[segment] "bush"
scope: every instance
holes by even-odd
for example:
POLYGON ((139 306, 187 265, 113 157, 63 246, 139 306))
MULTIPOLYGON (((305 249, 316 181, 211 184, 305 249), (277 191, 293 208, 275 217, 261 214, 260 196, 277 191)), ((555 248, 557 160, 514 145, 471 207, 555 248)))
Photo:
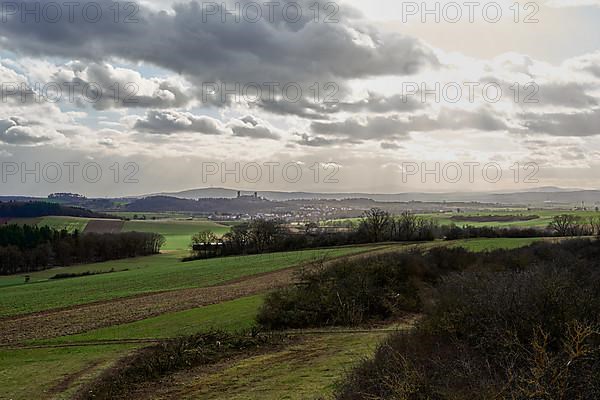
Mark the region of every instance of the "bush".
POLYGON ((417 312, 422 310, 424 302, 422 295, 425 289, 436 283, 441 276, 455 270, 462 270, 475 261, 475 255, 460 248, 453 249, 439 248, 425 254, 417 252, 398 252, 367 256, 355 259, 334 262, 327 266, 322 263, 308 268, 301 273, 299 283, 294 287, 276 291, 267 296, 257 318, 258 323, 267 329, 278 329, 335 326, 353 326, 387 319, 404 312, 417 312))
POLYGON ((214 363, 244 351, 255 350, 281 342, 284 338, 280 336, 271 336, 255 334, 230 334, 219 331, 214 331, 162 342, 158 345, 142 349, 130 356, 120 361, 118 365, 108 370, 88 386, 81 389, 75 398, 79 400, 93 399, 98 400, 124 399, 130 397, 138 384, 155 380, 170 373, 187 368, 214 363))
MULTIPOLYGON (((498 260, 510 264, 503 270, 498 270, 497 265, 485 271, 472 270, 457 272, 443 278, 420 326, 412 333, 392 336, 377 351, 374 358, 364 362, 340 384, 336 396, 337 400, 380 399, 446 399, 450 400, 479 399, 591 400, 600 398, 600 271, 598 263, 599 243, 585 239, 561 244, 541 244, 522 249, 496 253, 498 260)), ((489 255, 482 255, 477 267, 488 259, 489 255)))

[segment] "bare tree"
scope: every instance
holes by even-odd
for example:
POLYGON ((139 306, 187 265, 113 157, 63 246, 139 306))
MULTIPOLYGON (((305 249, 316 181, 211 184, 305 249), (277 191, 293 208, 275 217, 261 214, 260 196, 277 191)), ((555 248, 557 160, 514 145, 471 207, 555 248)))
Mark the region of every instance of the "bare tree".
POLYGON ((370 240, 374 242, 378 242, 382 240, 386 231, 390 226, 391 220, 390 214, 387 212, 378 208, 372 208, 364 213, 361 222, 365 228, 370 240))
POLYGON ((283 223, 282 221, 277 219, 273 220, 270 220, 259 218, 252 221, 249 228, 249 236, 251 240, 256 247, 256 250, 260 253, 270 250, 275 244, 279 236, 284 232, 283 223))
POLYGON ((207 257, 212 245, 218 241, 218 237, 211 231, 207 231, 209 230, 197 233, 192 236, 191 247, 194 252, 199 255, 203 252, 205 257, 207 257))
POLYGON ((592 217, 590 217, 588 222, 590 230, 590 234, 594 236, 600 236, 600 217, 596 216, 592 217))
POLYGON ((555 216, 548 226, 548 228, 555 232, 559 236, 576 236, 580 235, 582 231, 580 223, 580 218, 574 215, 565 214, 555 216))
POLYGON ((418 228, 419 222, 419 218, 415 215, 407 211, 405 211, 398 217, 397 221, 398 235, 400 240, 411 240, 415 238, 418 228))

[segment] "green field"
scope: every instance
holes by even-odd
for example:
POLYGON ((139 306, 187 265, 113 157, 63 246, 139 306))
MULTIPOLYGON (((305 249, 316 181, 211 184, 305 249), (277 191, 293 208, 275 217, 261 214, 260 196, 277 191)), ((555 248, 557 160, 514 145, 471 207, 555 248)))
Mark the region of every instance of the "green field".
POLYGON ((384 332, 360 333, 356 334, 348 333, 333 333, 322 335, 311 335, 301 338, 299 342, 278 350, 250 357, 207 373, 203 371, 189 371, 174 375, 168 385, 156 389, 157 398, 175 398, 179 400, 194 400, 198 399, 215 400, 247 400, 251 399, 270 400, 298 400, 330 398, 335 384, 354 364, 372 355, 378 343, 390 333, 384 332))
POLYGON ((116 211, 111 211, 110 214, 118 217, 130 219, 156 220, 165 219, 188 218, 192 216, 188 213, 182 212, 140 212, 116 211))
POLYGON ((467 250, 475 252, 489 251, 501 249, 513 249, 527 246, 536 242, 545 240, 543 238, 494 238, 492 239, 471 239, 458 241, 457 243, 453 243, 448 246, 453 247, 461 247, 467 250))
POLYGON ((107 272, 113 270, 116 272, 120 271, 142 269, 154 266, 158 267, 166 265, 176 264, 184 256, 188 254, 185 252, 166 252, 161 254, 150 256, 117 260, 99 263, 86 264, 64 267, 57 267, 46 270, 16 275, 0 276, 0 288, 8 286, 21 285, 25 284, 24 276, 30 276, 30 281, 28 285, 38 282, 48 281, 51 277, 61 273, 82 273, 90 271, 97 272, 107 272))
POLYGON ((106 274, 9 286, 0 289, 0 316, 8 316, 22 314, 146 293, 192 288, 205 287, 242 277, 281 269, 323 258, 329 258, 352 254, 370 250, 379 246, 361 246, 256 255, 237 257, 231 257, 194 261, 185 263, 181 262, 177 254, 166 254, 138 259, 129 259, 84 266, 89 270, 126 268, 130 270, 106 274))
MULTIPOLYGON (((555 216, 565 214, 574 215, 586 220, 592 217, 600 217, 600 212, 592 211, 550 210, 505 209, 492 209, 483 211, 472 211, 437 213, 426 213, 417 215, 427 219, 435 220, 441 225, 449 225, 453 224, 459 226, 469 225, 475 227, 490 226, 497 227, 546 228, 555 216), (539 218, 526 221, 500 222, 480 222, 453 220, 452 217, 464 217, 491 216, 538 216, 539 218)), ((362 218, 349 218, 345 219, 329 220, 321 223, 325 226, 343 226, 347 224, 358 225, 362 218)))
POLYGON ((574 215, 583 219, 587 219, 600 216, 600 212, 592 211, 549 210, 488 210, 490 211, 451 213, 438 214, 434 213, 428 214, 420 214, 424 217, 436 220, 439 224, 444 225, 454 224, 458 226, 468 225, 477 227, 488 226, 502 227, 541 228, 546 228, 555 216, 565 214, 574 215), (451 217, 458 217, 491 216, 489 215, 498 216, 516 215, 529 216, 538 216, 539 218, 526 221, 502 222, 477 222, 452 220, 451 217))
MULTIPOLYGON (((124 232, 136 231, 139 232, 152 232, 162 234, 167 239, 163 250, 188 250, 192 235, 199 232, 209 230, 220 236, 226 234, 235 223, 219 223, 201 219, 166 218, 157 220, 146 220, 126 221, 123 227, 124 232)), ((10 220, 18 224, 26 224, 42 226, 47 226, 59 230, 65 229, 70 232, 77 230, 83 232, 90 220, 89 218, 65 217, 44 217, 40 218, 23 218, 10 220)))
POLYGON ((192 235, 201 231, 211 231, 220 237, 230 231, 230 227, 215 222, 199 220, 177 220, 167 219, 169 220, 141 221, 127 221, 124 226, 123 231, 153 232, 162 234, 167 239, 163 250, 183 250, 188 249, 190 244, 192 235))
MULTIPOLYGON (((370 250, 375 246, 355 247, 216 259, 182 263, 177 252, 142 258, 67 268, 72 270, 129 269, 123 272, 64 280, 42 281, 58 271, 54 270, 31 274, 39 283, 24 284, 22 280, 11 287, 1 287, 10 277, 0 278, 0 316, 5 316, 154 291, 206 286, 262 272, 273 271, 324 256, 333 257, 370 250)), ((181 399, 238 399, 259 398, 268 400, 313 398, 330 393, 334 383, 356 362, 370 355, 376 345, 387 333, 333 333, 324 335, 310 335, 291 345, 262 354, 247 357, 209 372, 195 375, 194 370, 176 374, 158 393, 181 399)), ((74 347, 51 347, 15 349, 0 348, 0 380, 3 389, 0 397, 14 400, 45 399, 68 399, 80 385, 85 383, 128 353, 147 344, 111 344, 74 347)), ((235 331, 250 327, 265 295, 261 294, 179 312, 171 312, 139 321, 92 330, 85 333, 30 343, 51 346, 72 346, 82 342, 96 342, 106 340, 164 338, 191 334, 213 328, 235 331)), ((527 245, 536 239, 477 239, 449 243, 439 242, 405 246, 410 249, 416 246, 460 245, 478 251, 501 247, 508 248, 527 245)), ((393 248, 388 245, 377 247, 383 249, 393 248)))
POLYGON ((46 216, 48 217, 32 218, 22 218, 12 219, 10 223, 46 226, 59 230, 63 230, 64 229, 70 232, 77 230, 81 232, 84 230, 89 220, 88 218, 84 218, 60 216, 46 216))
POLYGON ((1 388, 0 399, 24 400, 39 399, 69 399, 74 391, 74 386, 87 381, 112 364, 118 359, 126 355, 140 345, 101 345, 97 346, 91 346, 56 348, 10 349, 0 349, 0 376, 1 388))
POLYGON ((173 313, 169 313, 135 322, 98 329, 81 334, 61 337, 53 340, 36 342, 37 343, 63 343, 86 342, 103 340, 167 338, 190 335, 208 330, 217 329, 235 332, 251 328, 255 323, 255 318, 265 295, 256 295, 199 308, 173 313))

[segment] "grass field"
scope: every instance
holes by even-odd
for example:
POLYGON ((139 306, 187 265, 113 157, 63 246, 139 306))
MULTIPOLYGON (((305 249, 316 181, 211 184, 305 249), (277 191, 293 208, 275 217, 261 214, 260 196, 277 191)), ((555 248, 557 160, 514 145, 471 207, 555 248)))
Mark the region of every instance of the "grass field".
MULTIPOLYGON (((228 232, 234 223, 219 223, 200 219, 168 218, 153 220, 147 220, 125 221, 123 225, 122 231, 125 232, 135 231, 140 232, 152 232, 162 234, 167 239, 163 250, 184 250, 188 249, 193 234, 207 230, 213 231, 216 235, 221 236, 228 232)), ((77 230, 83 232, 91 220, 87 218, 67 217, 44 217, 40 218, 24 218, 11 220, 13 223, 46 226, 60 230, 65 229, 70 232, 77 230)))
POLYGON ((257 255, 221 258, 183 263, 176 254, 166 254, 138 259, 129 259, 84 266, 89 270, 126 268, 130 270, 106 274, 59 280, 47 281, 3 287, 0 291, 0 316, 8 316, 34 312, 147 293, 209 286, 246 276, 277 270, 318 259, 335 257, 363 252, 375 247, 361 246, 257 255))
POLYGON ((84 383, 123 356, 140 345, 100 345, 93 346, 58 348, 13 349, 0 349, 0 380, 1 386, 0 399, 6 400, 57 399, 69 399, 77 385, 84 383))
POLYGON ((213 329, 219 329, 229 331, 241 331, 252 327, 255 323, 255 317, 263 300, 264 295, 256 295, 199 308, 173 313, 169 313, 135 322, 95 330, 81 334, 61 337, 56 339, 36 342, 37 343, 62 343, 87 342, 103 340, 168 338, 189 335, 213 329))
MULTIPOLYGON (((519 227, 526 228, 530 227, 541 228, 546 228, 555 216, 563 214, 569 214, 585 219, 592 217, 600 217, 600 212, 592 211, 551 210, 503 209, 489 209, 491 210, 473 212, 467 211, 459 213, 455 212, 443 213, 434 213, 418 214, 419 216, 437 221, 441 225, 449 225, 454 224, 458 226, 469 225, 477 227, 487 226, 502 227, 519 227), (489 215, 498 216, 519 215, 526 216, 538 216, 539 218, 525 221, 503 222, 480 222, 453 220, 452 217, 464 217, 491 216, 489 215)), ((323 225, 330 226, 343 225, 349 223, 356 225, 360 222, 361 218, 351 218, 347 219, 332 220, 323 222, 323 225)))
POLYGON ((29 284, 46 281, 57 274, 64 273, 83 273, 89 271, 97 272, 120 271, 140 269, 154 266, 158 267, 166 265, 176 264, 180 258, 188 253, 182 252, 165 252, 165 253, 157 255, 128 259, 124 259, 99 263, 87 264, 64 267, 58 267, 46 270, 34 272, 28 274, 0 276, 0 288, 8 286, 21 285, 25 284, 24 276, 27 275, 31 278, 29 284))
POLYGON ((544 238, 495 238, 491 239, 474 239, 462 240, 456 243, 449 244, 450 247, 462 247, 470 251, 477 252, 488 251, 502 249, 513 249, 527 246, 536 242, 544 240, 544 238))
MULTIPOLYGON (((188 371, 174 376, 171 384, 164 385, 157 394, 180 399, 310 399, 330 393, 334 384, 354 363, 371 354, 376 345, 388 333, 372 332, 368 333, 334 333, 330 335, 310 335, 301 341, 277 350, 236 360, 206 371, 188 371)), ((112 274, 44 282, 55 270, 32 274, 32 279, 40 282, 0 288, 0 314, 4 316, 123 296, 140 292, 204 286, 262 272, 272 271, 326 255, 330 257, 366 251, 369 247, 335 249, 228 258, 181 263, 176 252, 143 258, 69 268, 87 270, 118 268, 130 270, 112 274)), ((134 349, 145 346, 141 344, 111 344, 105 345, 89 345, 78 347, 63 347, 12 349, 0 348, 0 381, 2 388, 1 398, 17 400, 42 399, 68 399, 81 384, 85 383, 134 349)), ((263 298, 262 294, 179 312, 171 312, 134 322, 89 331, 85 333, 32 343, 56 346, 72 345, 83 342, 122 339, 164 338, 191 334, 211 328, 217 328, 234 331, 252 326, 263 298)), ((532 240, 485 239, 454 242, 450 245, 461 245, 477 251, 503 247, 515 247, 529 244, 532 240)), ((424 247, 446 244, 439 242, 423 244, 424 247)))
POLYGON ((214 232, 217 236, 221 236, 229 232, 230 227, 217 223, 209 221, 197 220, 175 220, 170 219, 166 220, 144 221, 126 221, 123 230, 124 231, 153 232, 162 234, 167 239, 163 250, 184 250, 189 248, 192 235, 199 232, 208 230, 214 232))
POLYGON ((478 227, 485 226, 508 227, 518 227, 527 228, 531 227, 540 228, 546 228, 555 216, 563 214, 570 214, 585 219, 596 216, 600 216, 600 212, 592 211, 547 210, 490 210, 483 212, 467 212, 455 213, 433 214, 422 214, 422 216, 436 220, 442 225, 449 225, 453 223, 458 226, 469 225, 478 227), (477 222, 454 220, 450 219, 453 217, 463 217, 490 216, 488 215, 499 216, 515 215, 532 216, 538 216, 539 218, 526 221, 502 222, 477 222))
POLYGON ((89 221, 89 218, 68 217, 62 216, 46 216, 48 217, 32 218, 19 218, 10 220, 11 223, 43 226, 47 226, 59 230, 65 229, 70 232, 77 230, 82 233, 89 221))
POLYGON ((335 382, 356 363, 371 355, 379 342, 385 338, 388 333, 382 332, 355 334, 349 333, 318 335, 311 335, 302 339, 299 343, 288 346, 280 350, 250 357, 233 363, 215 367, 216 371, 192 370, 175 375, 170 382, 153 391, 153 398, 169 398, 185 400, 205 399, 210 400, 247 400, 251 399, 270 400, 300 400, 326 398, 331 395, 335 382))

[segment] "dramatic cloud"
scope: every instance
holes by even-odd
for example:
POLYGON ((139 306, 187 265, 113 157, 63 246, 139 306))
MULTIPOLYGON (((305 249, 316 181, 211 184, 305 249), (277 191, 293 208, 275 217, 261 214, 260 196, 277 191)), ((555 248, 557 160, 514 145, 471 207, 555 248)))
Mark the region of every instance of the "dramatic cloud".
MULTIPOLYGON (((504 14, 505 23, 491 24, 429 24, 397 24, 401 3, 390 0, 374 4, 353 0, 340 2, 331 24, 322 21, 329 15, 328 0, 317 0, 321 11, 318 22, 314 21, 315 0, 279 1, 272 19, 264 2, 226 0, 218 3, 187 0, 141 0, 133 21, 124 21, 132 9, 122 10, 116 22, 113 0, 85 0, 76 4, 73 22, 64 6, 61 21, 35 20, 19 11, 50 3, 37 0, 16 0, 16 12, 8 11, 0 28, 0 77, 3 84, 0 111, 0 155, 14 159, 69 158, 72 153, 91 159, 123 157, 133 161, 147 159, 160 170, 170 169, 174 176, 180 176, 181 165, 195 158, 209 160, 326 160, 334 155, 347 171, 361 171, 347 176, 355 190, 378 180, 371 177, 397 162, 393 156, 421 160, 454 160, 522 162, 532 160, 546 167, 577 165, 582 168, 593 164, 600 153, 600 53, 589 28, 600 13, 597 0, 550 0, 552 7, 583 7, 558 10, 549 9, 543 0, 539 14, 540 24, 514 24, 512 13, 504 14), (537 39, 561 12, 568 16, 552 29, 552 54, 522 46, 519 41, 537 39), (237 6, 263 4, 263 16, 252 22, 229 13, 237 6), (42 97, 44 84, 59 84, 62 89, 61 102, 42 97), (283 6, 301 6, 303 14, 295 23, 282 15, 283 6), (82 11, 88 5, 88 19, 100 4, 103 16, 96 22, 85 21, 82 11), (456 101, 438 88, 461 86, 462 94, 456 101), (495 91, 483 92, 486 85, 499 87, 499 99, 487 98, 495 91), (453 41, 452 29, 469 39, 469 44, 453 41), (477 85, 472 100, 466 83, 477 85), (362 15, 350 5, 354 4, 366 13, 362 15), (418 38, 429 38, 434 47, 418 38), (71 99, 67 88, 75 88, 71 99)), ((173 186, 198 184, 189 180, 173 186)), ((508 8, 513 2, 501 1, 508 8)))
MULTIPOLYGON (((382 33, 352 18, 352 10, 340 12, 340 23, 315 23, 308 11, 315 1, 307 0, 299 2, 305 13, 300 21, 292 22, 282 17, 272 21, 264 17, 253 23, 244 18, 238 23, 232 17, 223 24, 220 10, 214 15, 206 15, 206 5, 194 2, 176 4, 170 13, 152 11, 142 5, 134 23, 115 23, 112 0, 95 1, 102 7, 102 16, 96 24, 84 20, 80 15, 72 22, 62 17, 56 24, 43 19, 39 24, 30 18, 24 24, 18 14, 8 17, 8 21, 2 24, 2 44, 13 51, 34 55, 41 54, 99 62, 119 58, 135 62, 142 61, 151 63, 185 75, 196 82, 238 82, 242 84, 252 82, 298 82, 305 83, 337 81, 375 76, 412 74, 429 65, 438 65, 437 60, 432 51, 416 39, 395 34, 382 33), (318 61, 306 64, 308 59, 318 61)), ((31 8, 36 1, 16 1, 17 9, 31 8)), ((93 1, 82 1, 81 8, 93 1)), ((231 10, 233 3, 227 5, 231 10)))

